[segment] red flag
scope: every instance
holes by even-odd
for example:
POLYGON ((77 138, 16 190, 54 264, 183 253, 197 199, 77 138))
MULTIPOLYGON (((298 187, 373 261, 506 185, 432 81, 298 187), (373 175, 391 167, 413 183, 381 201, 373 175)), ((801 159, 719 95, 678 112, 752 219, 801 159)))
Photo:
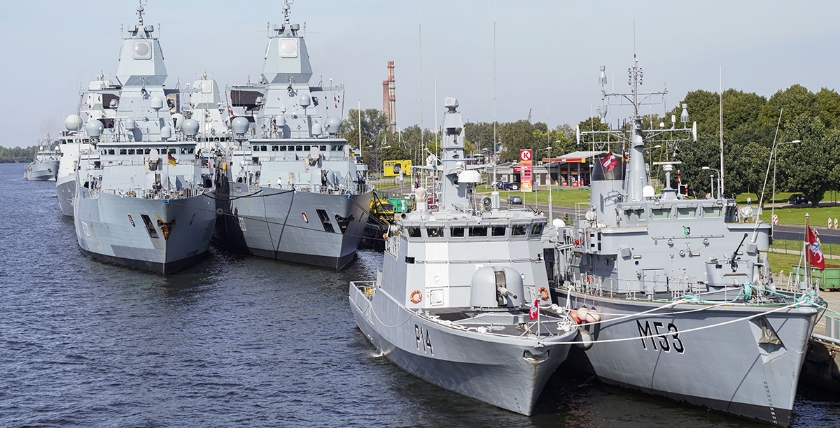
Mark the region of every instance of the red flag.
POLYGON ((614 169, 618 164, 617 158, 616 158, 615 154, 609 151, 607 155, 602 159, 602 165, 606 171, 610 171, 614 169))
POLYGON ((808 225, 807 230, 806 242, 808 246, 807 252, 808 262, 811 266, 819 268, 821 270, 825 270, 825 263, 822 251, 821 250, 821 244, 816 230, 808 225))
POLYGON ((539 299, 536 299, 532 305, 529 312, 529 317, 531 321, 536 320, 539 316, 539 299))

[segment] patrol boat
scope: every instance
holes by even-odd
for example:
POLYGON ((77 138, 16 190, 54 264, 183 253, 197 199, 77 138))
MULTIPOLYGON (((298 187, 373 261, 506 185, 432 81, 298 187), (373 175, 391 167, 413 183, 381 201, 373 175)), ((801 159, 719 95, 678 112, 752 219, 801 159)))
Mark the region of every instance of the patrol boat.
POLYGON ((45 141, 45 145, 40 146, 35 159, 30 164, 25 167, 24 174, 24 178, 31 181, 55 181, 58 170, 59 159, 61 155, 59 147, 57 145, 54 150, 51 146, 49 135, 45 141))
POLYGON ((480 173, 464 163, 464 129, 456 98, 445 100, 444 135, 441 142, 442 164, 433 159, 431 166, 421 167, 439 177, 440 188, 433 188, 431 197, 423 186, 416 189, 417 210, 402 215, 387 236, 383 269, 374 281, 350 282, 349 291, 350 305, 359 328, 380 352, 399 367, 433 384, 514 412, 530 415, 547 380, 566 357, 577 331, 574 321, 558 307, 552 316, 539 307, 549 300, 548 281, 540 239, 546 223, 546 217, 524 210, 500 210, 498 191, 478 203, 474 186, 482 181, 480 173), (427 197, 437 202, 439 209, 430 209, 427 197))
POLYGON ((233 87, 230 93, 233 106, 246 112, 232 120, 235 145, 218 165, 217 204, 220 213, 213 241, 234 251, 270 258, 339 269, 353 260, 365 227, 373 188, 357 168, 354 155, 346 140, 339 136, 341 121, 338 117, 323 117, 316 115, 316 108, 322 101, 328 114, 338 114, 336 94, 344 90, 339 86, 309 86, 312 71, 304 38, 299 33, 299 24, 290 24, 288 3, 284 5, 285 23, 274 26, 268 45, 260 83, 233 87))
POLYGON ((143 26, 143 6, 138 9, 139 25, 129 27, 129 36, 123 40, 119 67, 114 86, 101 89, 101 95, 113 95, 113 117, 100 119, 90 118, 85 126, 86 132, 96 146, 96 153, 81 159, 87 166, 77 170, 74 211, 77 240, 82 251, 104 261, 167 274, 189 266, 205 255, 208 250, 216 217, 213 199, 204 194, 212 192, 211 176, 202 176, 195 148, 199 124, 193 120, 184 120, 181 133, 173 136, 173 123, 165 102, 166 94, 163 84, 167 76, 158 39, 153 36, 154 26, 143 26))
MULTIPOLYGON (((640 93, 641 71, 636 60, 630 71, 631 93, 614 94, 602 89, 602 98, 608 102, 618 96, 633 108, 629 128, 581 134, 596 145, 619 141, 629 146, 629 162, 610 151, 592 166, 590 208, 584 217, 567 226, 560 221, 552 233, 546 258, 553 261, 558 303, 583 311, 598 309, 600 321, 583 322, 582 340, 588 344, 589 350, 572 349, 567 363, 596 375, 605 382, 735 415, 781 425, 789 425, 798 382, 810 336, 823 302, 807 283, 792 292, 776 289, 771 278, 766 254, 770 241, 770 224, 759 222, 738 222, 735 201, 724 197, 722 189, 708 199, 690 199, 671 186, 672 161, 664 163, 665 187, 657 194, 649 183, 645 165, 644 144, 660 144, 672 150, 682 141, 696 140, 696 126, 688 128, 688 112, 684 104, 680 121, 687 125, 673 128, 644 129, 639 109, 642 100, 663 95, 668 91, 640 93)), ((601 85, 606 85, 606 75, 601 67, 601 85)))

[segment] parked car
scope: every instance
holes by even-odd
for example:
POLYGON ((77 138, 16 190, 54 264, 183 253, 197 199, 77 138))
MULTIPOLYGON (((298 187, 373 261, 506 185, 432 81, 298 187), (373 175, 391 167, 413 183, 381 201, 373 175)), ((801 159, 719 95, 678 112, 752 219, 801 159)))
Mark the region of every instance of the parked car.
POLYGON ((502 182, 500 181, 495 183, 495 187, 498 189, 503 190, 518 190, 520 187, 518 183, 512 182, 502 182))
POLYGON ((508 203, 511 205, 522 205, 523 203, 521 196, 516 195, 512 195, 508 197, 508 203))
POLYGON ((800 193, 798 194, 794 194, 789 197, 788 202, 790 204, 796 205, 801 204, 807 204, 808 202, 806 195, 800 193))

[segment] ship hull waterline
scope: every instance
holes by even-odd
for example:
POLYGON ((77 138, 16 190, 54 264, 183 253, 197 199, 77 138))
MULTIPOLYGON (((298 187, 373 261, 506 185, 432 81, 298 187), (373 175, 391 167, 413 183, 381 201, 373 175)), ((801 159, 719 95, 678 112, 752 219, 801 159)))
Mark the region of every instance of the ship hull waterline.
MULTIPOLYGON (((213 238, 215 244, 234 252, 290 262, 330 268, 340 270, 356 259, 356 251, 363 236, 368 214, 365 208, 369 206, 372 191, 356 195, 327 194, 266 188, 261 188, 258 197, 233 197, 229 194, 217 191, 218 218, 213 238), (346 226, 343 230, 336 217, 346 219, 346 226)), ((234 190, 241 189, 235 194, 247 194, 247 186, 242 190, 239 183, 231 183, 234 190)))
POLYGON ((207 255, 216 218, 211 197, 201 195, 186 198, 166 200, 125 197, 99 192, 96 198, 91 198, 89 189, 83 188, 77 192, 74 204, 74 219, 79 247, 82 252, 102 261, 161 274, 170 274, 193 265, 207 255))
MULTIPOLYGON (((791 308, 743 306, 690 305, 682 304, 671 307, 666 304, 600 297, 572 292, 571 307, 595 306, 602 317, 602 324, 586 326, 595 344, 586 351, 576 348, 570 352, 566 365, 594 374, 606 383, 743 417, 785 426, 789 425, 801 368, 818 311, 814 307, 791 308), (624 316, 628 317, 612 323, 608 320, 624 316), (780 341, 772 344, 774 335, 780 341)), ((566 290, 558 290, 558 304, 566 305, 566 290)))
POLYGON ((428 382, 443 388, 516 413, 531 415, 542 390, 553 373, 566 358, 576 333, 567 335, 563 340, 570 342, 563 344, 546 344, 547 357, 541 361, 529 360, 524 357, 526 352, 532 352, 538 340, 520 340, 509 337, 492 341, 475 332, 468 332, 433 322, 406 309, 387 297, 376 296, 373 303, 351 282, 350 304, 355 320, 361 331, 379 352, 400 368, 428 382))

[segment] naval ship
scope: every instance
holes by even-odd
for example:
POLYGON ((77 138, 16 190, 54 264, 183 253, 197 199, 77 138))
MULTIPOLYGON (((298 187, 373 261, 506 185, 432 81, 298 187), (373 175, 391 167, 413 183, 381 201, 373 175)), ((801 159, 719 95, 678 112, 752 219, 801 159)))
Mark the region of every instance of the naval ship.
POLYGON ((548 379, 565 359, 578 332, 577 325, 563 309, 555 307, 552 316, 539 306, 549 304, 549 287, 541 240, 547 218, 530 210, 501 210, 497 191, 479 201, 475 194, 475 186, 482 181, 476 166, 467 166, 464 157, 464 129, 456 98, 446 98, 441 163, 432 157, 430 166, 420 167, 439 179, 429 193, 423 186, 416 189, 417 209, 401 216, 387 234, 383 268, 374 281, 351 282, 349 289, 350 305, 358 327, 380 352, 399 367, 433 384, 514 412, 530 415, 548 379))
POLYGON ((357 167, 354 154, 346 140, 339 136, 341 120, 334 116, 317 116, 316 108, 321 102, 329 114, 338 114, 336 100, 343 86, 309 86, 312 71, 304 38, 299 32, 299 25, 290 23, 288 1, 284 6, 284 23, 274 26, 270 36, 260 82, 230 88, 232 107, 245 112, 231 120, 235 143, 217 167, 216 197, 219 214, 213 241, 234 251, 275 259, 339 269, 353 260, 364 231, 373 188, 357 167))
POLYGON ((30 164, 25 167, 24 174, 24 178, 31 181, 55 181, 58 173, 59 160, 61 155, 60 150, 58 146, 53 150, 49 136, 48 136, 44 145, 40 146, 35 159, 30 164))
POLYGON ((89 158, 94 148, 86 134, 82 133, 83 122, 80 116, 74 114, 65 118, 65 127, 67 131, 63 132, 58 141, 61 153, 56 182, 56 192, 60 210, 63 215, 73 217, 76 179, 76 171, 80 166, 80 157, 89 158))
POLYGON ((116 82, 88 92, 108 107, 109 113, 100 118, 91 115, 84 127, 96 149, 92 155, 79 157, 84 166, 77 169, 74 208, 76 232, 80 249, 97 259, 163 274, 171 273, 191 265, 207 254, 216 217, 212 193, 213 180, 210 175, 203 176, 196 151, 196 136, 199 130, 199 123, 191 119, 183 121, 180 132, 175 131, 170 111, 171 91, 163 87, 167 75, 159 40, 153 35, 154 27, 143 25, 143 6, 137 9, 139 24, 129 28, 129 35, 123 40, 116 82))
MULTIPOLYGON (((600 321, 583 323, 588 350, 574 348, 566 361, 574 367, 593 373, 604 382, 731 414, 784 426, 789 424, 800 373, 810 336, 823 303, 812 287, 804 283, 793 292, 777 290, 770 275, 766 252, 770 243, 770 224, 739 221, 735 200, 724 197, 723 188, 707 199, 690 199, 671 186, 671 171, 678 162, 664 162, 665 186, 658 194, 650 184, 644 154, 645 144, 662 144, 672 150, 679 141, 696 140, 696 127, 644 129, 639 107, 641 101, 667 92, 640 93, 641 73, 637 59, 630 71, 630 94, 601 93, 605 102, 618 97, 634 109, 625 129, 577 134, 604 142, 610 151, 592 164, 590 209, 572 225, 561 224, 551 231, 546 257, 551 262, 557 303, 577 309, 598 309, 600 321), (613 153, 608 141, 629 146, 629 159, 613 153)), ((684 104, 680 121, 688 124, 688 113, 684 104)), ((602 66, 601 87, 607 82, 602 66)))

